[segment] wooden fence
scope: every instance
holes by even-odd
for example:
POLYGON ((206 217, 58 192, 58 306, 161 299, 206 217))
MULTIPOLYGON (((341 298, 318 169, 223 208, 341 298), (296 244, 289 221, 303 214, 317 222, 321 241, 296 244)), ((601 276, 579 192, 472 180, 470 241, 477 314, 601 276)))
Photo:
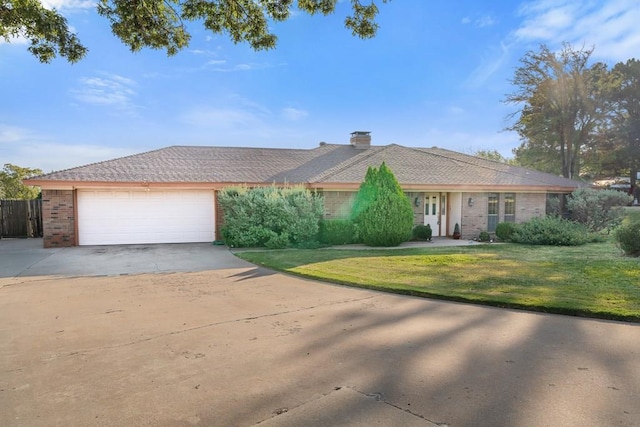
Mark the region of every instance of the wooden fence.
POLYGON ((37 199, 35 200, 0 200, 0 237, 42 237, 42 200, 37 199))

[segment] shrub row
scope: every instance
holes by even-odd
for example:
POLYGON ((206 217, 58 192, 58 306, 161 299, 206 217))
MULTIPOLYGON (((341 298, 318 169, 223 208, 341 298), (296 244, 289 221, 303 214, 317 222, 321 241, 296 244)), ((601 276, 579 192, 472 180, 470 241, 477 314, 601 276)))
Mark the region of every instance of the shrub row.
POLYGON ((590 232, 584 225, 554 216, 548 216, 534 218, 522 224, 506 223, 500 223, 496 228, 496 236, 502 241, 524 244, 562 246, 577 246, 592 242, 602 240, 598 235, 590 232))
POLYGON ((273 249, 286 247, 291 244, 296 245, 303 244, 315 240, 318 233, 318 224, 322 214, 322 200, 318 195, 300 187, 292 187, 280 188, 274 186, 270 187, 248 188, 243 186, 224 189, 219 194, 218 199, 224 213, 224 224, 221 230, 225 243, 231 247, 252 247, 265 246, 273 249))
POLYGON ((620 225, 624 216, 624 206, 632 203, 633 197, 625 193, 614 190, 598 190, 587 188, 580 188, 572 193, 568 199, 567 206, 571 214, 571 219, 575 222, 582 224, 590 231, 597 232, 606 230, 608 232, 620 225))
POLYGON ((330 220, 320 220, 318 239, 321 243, 329 245, 342 245, 354 243, 357 243, 356 229, 352 221, 345 219, 334 219, 330 220))

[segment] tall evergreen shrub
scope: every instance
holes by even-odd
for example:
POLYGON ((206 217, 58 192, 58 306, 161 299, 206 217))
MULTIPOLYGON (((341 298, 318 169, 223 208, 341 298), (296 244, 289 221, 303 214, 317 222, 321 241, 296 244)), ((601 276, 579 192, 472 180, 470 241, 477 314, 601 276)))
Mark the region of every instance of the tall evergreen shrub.
POLYGON ((413 226, 413 212, 410 201, 404 193, 392 172, 383 161, 379 169, 370 167, 355 199, 352 212, 352 219, 356 227, 358 236, 367 246, 395 246, 410 239, 413 226))

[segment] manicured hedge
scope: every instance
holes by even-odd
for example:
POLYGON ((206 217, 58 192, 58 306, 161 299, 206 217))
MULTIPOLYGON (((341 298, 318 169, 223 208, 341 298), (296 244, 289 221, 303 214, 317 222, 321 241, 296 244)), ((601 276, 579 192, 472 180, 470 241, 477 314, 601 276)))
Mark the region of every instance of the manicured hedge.
POLYGON ((355 227, 352 221, 347 219, 325 219, 320 221, 318 239, 321 243, 329 245, 343 245, 357 242, 355 230, 355 227))

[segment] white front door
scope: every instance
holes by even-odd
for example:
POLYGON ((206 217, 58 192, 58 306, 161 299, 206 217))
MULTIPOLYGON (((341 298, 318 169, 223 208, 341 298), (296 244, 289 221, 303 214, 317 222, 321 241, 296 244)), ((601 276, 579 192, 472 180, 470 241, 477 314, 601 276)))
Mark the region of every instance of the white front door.
POLYGON ((432 232, 432 236, 436 237, 440 236, 440 218, 441 220, 440 193, 425 193, 425 204, 424 225, 430 225, 432 232))

